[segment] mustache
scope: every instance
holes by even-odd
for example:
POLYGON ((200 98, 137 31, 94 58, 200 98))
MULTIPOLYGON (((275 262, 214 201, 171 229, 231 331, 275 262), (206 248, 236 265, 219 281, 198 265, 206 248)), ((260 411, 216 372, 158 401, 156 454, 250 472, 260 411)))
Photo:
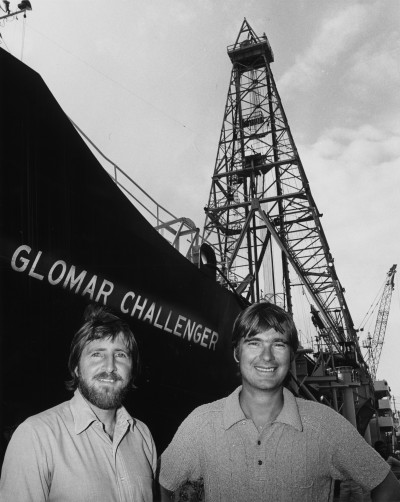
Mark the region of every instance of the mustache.
POLYGON ((102 372, 98 374, 93 377, 98 380, 101 379, 109 379, 115 381, 121 381, 122 379, 123 378, 116 373, 114 372, 109 373, 105 372, 102 372))

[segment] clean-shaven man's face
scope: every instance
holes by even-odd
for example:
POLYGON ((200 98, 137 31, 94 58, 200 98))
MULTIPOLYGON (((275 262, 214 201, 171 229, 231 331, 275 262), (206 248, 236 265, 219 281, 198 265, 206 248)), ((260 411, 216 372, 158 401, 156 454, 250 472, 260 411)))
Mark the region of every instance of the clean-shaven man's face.
POLYGON ((276 390, 282 386, 290 368, 292 351, 287 333, 283 334, 272 328, 266 331, 258 333, 252 337, 241 339, 239 344, 238 357, 243 387, 261 390, 276 390))

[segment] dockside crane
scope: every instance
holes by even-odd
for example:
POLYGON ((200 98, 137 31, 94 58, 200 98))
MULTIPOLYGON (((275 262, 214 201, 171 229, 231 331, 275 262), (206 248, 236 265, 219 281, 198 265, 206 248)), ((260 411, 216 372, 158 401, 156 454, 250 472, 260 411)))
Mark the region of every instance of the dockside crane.
POLYGON ((391 299, 394 288, 394 280, 397 265, 393 264, 388 273, 382 295, 380 299, 376 322, 374 331, 372 335, 368 335, 367 341, 362 345, 368 349, 366 359, 373 381, 375 381, 385 336, 386 329, 390 310, 391 299))

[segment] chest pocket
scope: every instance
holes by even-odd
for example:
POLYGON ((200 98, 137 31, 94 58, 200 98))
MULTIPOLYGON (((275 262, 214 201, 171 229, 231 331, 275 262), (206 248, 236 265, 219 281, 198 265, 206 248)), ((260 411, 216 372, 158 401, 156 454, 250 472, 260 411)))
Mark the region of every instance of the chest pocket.
POLYGON ((308 500, 306 494, 311 492, 317 480, 323 481, 324 479, 329 480, 329 475, 326 468, 324 455, 320 455, 317 440, 303 433, 294 433, 294 437, 290 437, 294 430, 282 434, 282 438, 280 442, 277 446, 275 457, 275 474, 279 484, 292 492, 295 497, 293 500, 301 500, 305 495, 305 500, 308 500))

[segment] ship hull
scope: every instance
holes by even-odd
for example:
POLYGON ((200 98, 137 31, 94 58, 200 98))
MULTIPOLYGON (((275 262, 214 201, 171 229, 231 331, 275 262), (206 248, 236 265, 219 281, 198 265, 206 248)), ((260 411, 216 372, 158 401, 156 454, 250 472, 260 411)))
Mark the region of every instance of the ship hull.
POLYGON ((76 131, 39 75, 0 48, 0 88, 1 94, 0 139, 0 175, 1 233, 0 246, 1 382, 1 426, 4 438, 9 437, 15 427, 28 416, 70 398, 63 382, 68 378, 67 363, 71 338, 80 325, 85 306, 92 301, 103 304, 128 321, 138 340, 142 359, 143 371, 136 390, 129 396, 126 404, 129 412, 148 423, 160 451, 168 443, 180 422, 195 406, 227 394, 238 383, 230 347, 230 335, 234 319, 241 309, 240 300, 216 282, 214 278, 191 263, 158 234, 122 193, 103 169, 76 131))

